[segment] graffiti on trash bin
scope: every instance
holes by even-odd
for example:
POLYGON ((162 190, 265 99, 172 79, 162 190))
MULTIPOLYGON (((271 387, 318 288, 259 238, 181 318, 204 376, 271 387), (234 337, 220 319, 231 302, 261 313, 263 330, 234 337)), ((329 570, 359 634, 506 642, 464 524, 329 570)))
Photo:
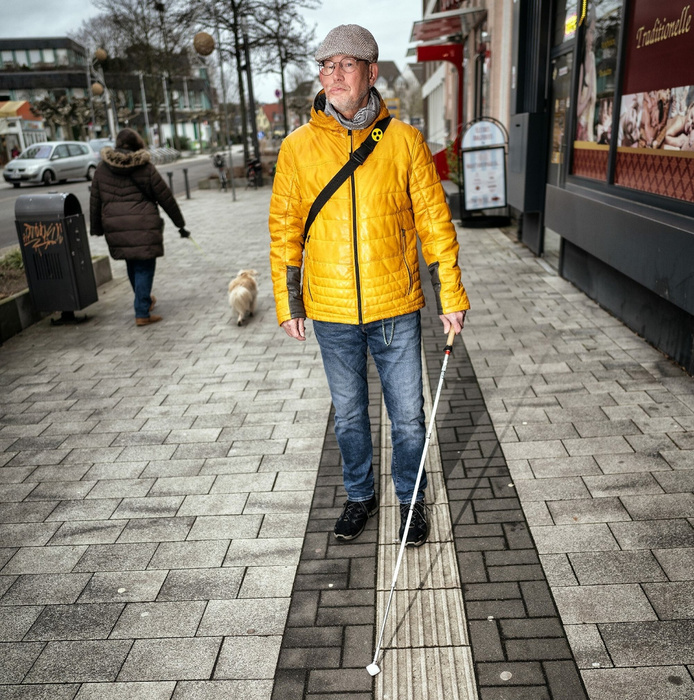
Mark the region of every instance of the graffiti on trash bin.
POLYGON ((22 244, 25 249, 30 249, 40 254, 53 245, 62 244, 63 240, 63 227, 62 222, 53 222, 49 223, 41 222, 35 223, 23 223, 22 238, 22 244))

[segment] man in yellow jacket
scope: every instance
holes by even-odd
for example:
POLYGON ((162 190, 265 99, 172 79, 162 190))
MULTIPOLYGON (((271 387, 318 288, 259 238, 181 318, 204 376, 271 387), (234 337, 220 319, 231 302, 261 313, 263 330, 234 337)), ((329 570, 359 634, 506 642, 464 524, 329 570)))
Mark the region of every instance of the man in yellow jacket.
POLYGON ((316 54, 323 89, 314 100, 311 121, 285 138, 279 154, 270 208, 271 266, 278 321, 287 334, 300 341, 305 340, 305 318, 312 319, 335 409, 335 431, 343 462, 343 479, 348 498, 333 530, 338 540, 352 540, 362 532, 369 517, 378 511, 378 498, 374 486, 371 432, 368 413, 367 355, 370 351, 378 370, 392 429, 392 476, 401 511, 400 535, 410 547, 425 543, 429 528, 424 498, 426 475, 421 480, 409 532, 403 533, 425 441, 422 384, 420 310, 424 305, 418 260, 417 236, 430 272, 444 333, 461 331, 469 304, 460 276, 456 233, 431 154, 419 130, 393 118, 372 152, 325 203, 304 238, 304 228, 311 206, 321 191, 371 133, 373 125, 389 113, 374 85, 378 76, 378 47, 370 31, 357 25, 340 25, 329 32, 316 54))

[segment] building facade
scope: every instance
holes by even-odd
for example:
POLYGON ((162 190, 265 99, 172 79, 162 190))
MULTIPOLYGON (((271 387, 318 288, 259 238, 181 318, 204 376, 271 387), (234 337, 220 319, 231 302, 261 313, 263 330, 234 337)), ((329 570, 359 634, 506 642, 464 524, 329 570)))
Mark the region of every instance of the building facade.
POLYGON ((0 101, 25 101, 34 106, 43 101, 57 105, 83 100, 89 106, 78 128, 76 118, 74 127, 45 119, 50 138, 67 139, 105 136, 125 126, 137 129, 153 147, 173 141, 173 121, 177 122, 177 134, 195 145, 212 140, 214 117, 211 113, 214 95, 204 67, 191 66, 185 54, 172 57, 179 68, 169 80, 163 75, 150 75, 130 70, 123 60, 109 58, 102 64, 97 64, 86 48, 69 38, 22 38, 18 39, 0 39, 0 101), (102 81, 106 88, 103 94, 92 93, 92 85, 102 81))
POLYGON ((690 372, 694 372, 694 76, 694 23, 692 5, 685 0, 517 0, 513 1, 513 52, 509 157, 509 201, 518 211, 522 222, 520 238, 535 253, 543 256, 566 278, 690 372))

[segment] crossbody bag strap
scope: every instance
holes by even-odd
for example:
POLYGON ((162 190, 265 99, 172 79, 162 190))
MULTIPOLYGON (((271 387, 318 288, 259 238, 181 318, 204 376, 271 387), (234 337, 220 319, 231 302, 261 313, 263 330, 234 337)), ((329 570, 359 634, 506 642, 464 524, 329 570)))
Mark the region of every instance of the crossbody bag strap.
POLYGON ((330 198, 359 165, 363 164, 382 138, 392 118, 388 116, 377 122, 366 139, 351 155, 347 163, 333 177, 319 194, 311 207, 305 223, 303 238, 306 239, 309 230, 318 213, 330 198))

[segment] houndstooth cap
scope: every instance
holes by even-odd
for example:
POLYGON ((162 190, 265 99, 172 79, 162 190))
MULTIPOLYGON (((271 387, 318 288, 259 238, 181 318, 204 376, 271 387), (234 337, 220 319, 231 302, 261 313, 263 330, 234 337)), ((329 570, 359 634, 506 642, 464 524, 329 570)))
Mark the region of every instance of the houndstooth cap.
POLYGON ((319 63, 333 56, 340 55, 352 56, 372 63, 378 61, 378 46, 372 34, 367 29, 355 24, 349 24, 339 26, 331 30, 319 47, 315 55, 315 59, 319 63))

